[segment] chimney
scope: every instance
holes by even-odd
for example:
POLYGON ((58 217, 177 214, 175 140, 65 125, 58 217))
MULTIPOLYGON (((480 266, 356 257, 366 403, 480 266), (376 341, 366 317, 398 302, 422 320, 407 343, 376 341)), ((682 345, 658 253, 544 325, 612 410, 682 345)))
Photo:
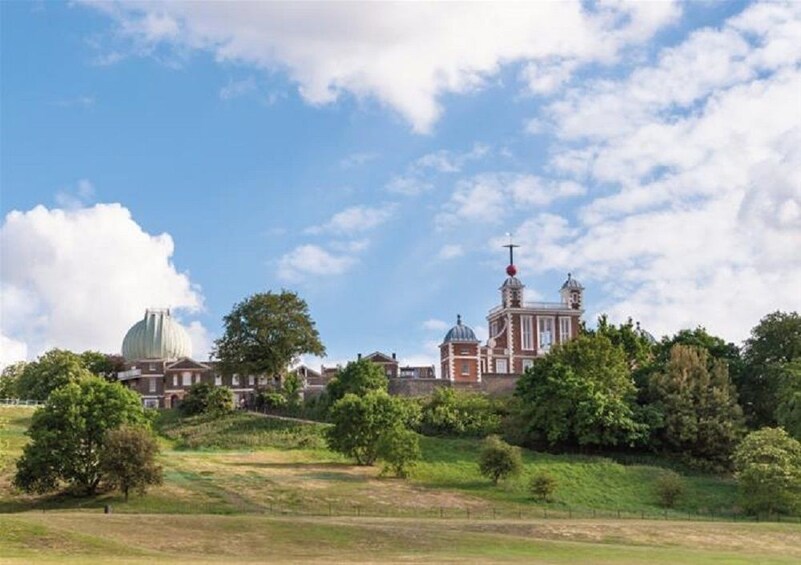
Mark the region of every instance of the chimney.
POLYGON ((361 360, 362 359, 362 355, 363 354, 359 353, 357 355, 357 360, 361 360))

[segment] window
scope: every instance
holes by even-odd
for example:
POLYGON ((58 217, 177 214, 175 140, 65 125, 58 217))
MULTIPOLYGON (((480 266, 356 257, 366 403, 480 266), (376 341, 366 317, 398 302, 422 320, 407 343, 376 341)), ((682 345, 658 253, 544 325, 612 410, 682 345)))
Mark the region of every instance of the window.
POLYGON ((553 342, 553 329, 554 321, 553 317, 539 317, 539 348, 543 350, 549 350, 553 342))
POLYGON ((468 349, 461 349, 460 354, 463 355, 470 355, 471 353, 472 352, 468 349))
POLYGON ((145 408, 151 408, 151 409, 159 407, 159 403, 158 399, 144 399, 143 402, 145 408))
POLYGON ((533 360, 531 359, 523 359, 522 362, 522 367, 524 371, 532 367, 533 365, 533 360))
POLYGON ((508 366, 507 359, 502 359, 500 358, 495 360, 496 369, 496 373, 503 374, 508 373, 508 366))
POLYGON ((190 386, 192 383, 192 373, 190 372, 184 372, 181 374, 182 380, 182 385, 185 386, 190 386))
POLYGON ((178 385, 178 375, 173 375, 172 383, 174 387, 177 387, 178 385))
POLYGON ((155 372, 156 368, 156 364, 154 363, 149 363, 149 371, 151 372, 155 372))
POLYGON ((155 378, 149 378, 148 381, 148 391, 151 393, 155 393, 157 389, 157 383, 155 378))
POLYGON ((571 335, 571 319, 568 317, 563 317, 559 319, 560 335, 560 343, 565 343, 570 339, 571 335))
POLYGON ((534 349, 533 322, 533 317, 529 315, 521 316, 521 346, 522 350, 530 351, 534 349))
POLYGON ((461 374, 464 375, 468 375, 470 374, 469 367, 469 363, 466 361, 462 361, 461 364, 461 374))
POLYGON ((239 375, 236 374, 232 376, 232 386, 239 386, 240 382, 239 375))
POLYGON ((216 375, 215 373, 214 378, 214 382, 215 386, 221 386, 222 384, 222 379, 221 375, 216 375))
POLYGON ((495 337, 498 333, 498 322, 496 321, 492 321, 490 325, 490 337, 495 337))
POLYGON ((252 387, 255 383, 255 378, 253 375, 249 375, 248 378, 248 385, 252 387))

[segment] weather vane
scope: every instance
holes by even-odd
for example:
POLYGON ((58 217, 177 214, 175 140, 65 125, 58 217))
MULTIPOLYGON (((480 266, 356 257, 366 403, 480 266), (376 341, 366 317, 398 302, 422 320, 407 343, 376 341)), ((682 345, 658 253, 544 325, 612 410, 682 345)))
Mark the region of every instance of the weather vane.
POLYGON ((506 269, 507 274, 511 277, 516 276, 517 270, 514 264, 514 256, 513 258, 514 249, 520 246, 513 243, 513 237, 511 232, 506 232, 509 239, 509 243, 503 246, 509 249, 509 264, 506 269))

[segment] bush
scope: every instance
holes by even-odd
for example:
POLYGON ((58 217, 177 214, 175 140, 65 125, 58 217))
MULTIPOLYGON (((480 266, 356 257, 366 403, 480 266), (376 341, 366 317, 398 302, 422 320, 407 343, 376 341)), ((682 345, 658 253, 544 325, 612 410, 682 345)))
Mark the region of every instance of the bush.
POLYGON ((497 485, 500 480, 519 474, 522 468, 522 459, 519 448, 514 447, 506 443, 497 436, 492 435, 486 438, 484 445, 480 454, 479 465, 479 469, 482 475, 492 480, 493 484, 497 485))
POLYGON ((155 462, 159 449, 157 441, 151 432, 147 429, 125 426, 106 432, 105 442, 100 453, 100 465, 104 480, 109 486, 120 489, 127 503, 130 490, 134 490, 141 495, 144 495, 148 486, 161 484, 163 480, 162 468, 155 462))
POLYGON ((288 404, 286 397, 283 394, 275 392, 264 392, 260 392, 256 398, 256 408, 272 410, 285 408, 288 404))
POLYGON ((666 508, 673 508, 678 500, 685 494, 685 487, 684 482, 678 473, 671 471, 666 471, 657 478, 655 485, 655 491, 659 501, 660 505, 666 508))
POLYGON ((558 482, 554 476, 545 471, 540 471, 532 475, 529 484, 529 489, 533 497, 540 502, 551 502, 553 499, 553 495, 557 488, 558 482))
POLYGON ((339 400, 349 393, 358 396, 363 396, 374 391, 388 391, 388 381, 382 367, 366 359, 360 359, 355 362, 349 362, 344 369, 339 370, 337 374, 328 384, 326 388, 327 397, 332 407, 339 400))
POLYGON ((378 444, 378 456, 387 463, 381 474, 391 471, 395 476, 405 478, 408 474, 409 469, 419 460, 421 456, 417 434, 401 426, 396 426, 386 431, 380 436, 378 444))
POLYGON ((448 388, 441 388, 436 390, 422 407, 420 430, 424 435, 468 437, 483 437, 499 430, 501 420, 498 410, 497 403, 484 394, 464 391, 458 391, 448 388))
POLYGON ((197 383, 192 385, 180 405, 181 411, 186 415, 195 415, 204 414, 212 416, 221 416, 231 412, 234 408, 233 394, 230 389, 223 387, 216 387, 208 383, 197 383))
POLYGON ((743 506, 746 510, 754 512, 794 512, 801 508, 801 443, 791 437, 782 428, 765 428, 747 435, 735 452, 734 457, 738 487, 743 506))

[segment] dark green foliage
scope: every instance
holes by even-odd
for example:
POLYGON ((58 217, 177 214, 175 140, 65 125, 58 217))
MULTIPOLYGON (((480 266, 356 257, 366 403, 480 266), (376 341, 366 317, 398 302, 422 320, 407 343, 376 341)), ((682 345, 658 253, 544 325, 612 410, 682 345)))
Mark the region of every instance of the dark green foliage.
POLYGON ((562 346, 555 347, 546 357, 537 360, 518 381, 516 395, 520 400, 519 422, 524 428, 525 442, 530 445, 563 446, 608 446, 637 443, 645 433, 645 427, 634 420, 633 405, 635 390, 622 348, 613 345, 606 336, 595 334, 584 334, 562 346))
POLYGON ((26 364, 17 381, 17 397, 23 399, 45 401, 52 391, 68 383, 74 383, 93 374, 85 367, 83 361, 79 355, 66 350, 52 349, 41 356, 35 361, 26 364))
POLYGON ((196 383, 190 387, 187 394, 180 404, 180 410, 186 415, 194 415, 205 414, 213 417, 222 416, 230 412, 234 409, 233 393, 226 387, 218 387, 208 383, 196 383))
POLYGON ((673 508, 681 497, 685 495, 685 486, 684 482, 679 474, 673 471, 665 471, 656 479, 655 486, 655 493, 659 501, 660 505, 666 508, 673 508))
POLYGON ((745 365, 743 373, 738 383, 741 402, 750 426, 754 428, 776 425, 777 421, 776 410, 780 403, 779 397, 783 384, 783 365, 801 359, 801 316, 796 312, 786 313, 777 311, 766 316, 752 329, 750 338, 746 341, 743 353, 745 365))
POLYGON ((325 351, 314 323, 310 316, 306 302, 293 292, 283 291, 277 294, 271 292, 254 294, 236 305, 223 320, 225 328, 223 336, 215 341, 214 352, 219 359, 222 371, 227 374, 282 376, 291 362, 302 354, 324 355, 325 351))
POLYGON ((386 391, 388 387, 388 382, 383 370, 380 366, 366 359, 360 359, 354 362, 349 362, 345 368, 340 370, 337 374, 328 384, 326 388, 327 397, 332 407, 340 399, 349 393, 361 396, 373 391, 386 391))
POLYGON ((127 503, 131 489, 141 495, 145 494, 148 486, 161 484, 163 480, 162 468, 155 462, 159 451, 158 443, 150 430, 139 427, 122 426, 107 432, 103 446, 100 453, 100 468, 106 484, 122 492, 127 503))
POLYGON ((85 368, 95 375, 103 377, 112 382, 117 380, 116 375, 119 372, 125 370, 125 361, 122 356, 106 354, 94 351, 86 351, 80 354, 80 358, 85 368))
POLYGON ((529 484, 529 489, 534 499, 540 502, 549 502, 553 501, 553 496, 558 486, 558 481, 552 474, 545 471, 538 471, 531 476, 529 484))
POLYGON ((282 394, 278 392, 268 391, 261 391, 256 398, 256 405, 259 410, 273 410, 285 408, 288 403, 286 397, 282 394))
POLYGON ((653 401, 653 407, 660 412, 661 425, 653 431, 662 447, 723 468, 728 467, 731 454, 742 435, 743 427, 741 410, 736 401, 736 392, 729 377, 726 363, 718 359, 709 360, 708 350, 676 344, 672 349, 670 358, 663 372, 654 373, 650 381, 650 395, 653 401))
POLYGON ((0 375, 0 399, 7 398, 18 398, 18 385, 19 379, 27 363, 23 361, 21 361, 5 367, 0 375))
POLYGON ((46 405, 35 412, 28 433, 32 441, 25 446, 22 457, 17 461, 17 471, 14 481, 16 486, 28 492, 42 493, 56 490, 62 482, 68 483, 82 494, 93 494, 101 480, 100 454, 108 431, 125 424, 136 426, 147 426, 147 419, 140 400, 137 394, 117 384, 107 382, 99 377, 89 376, 76 383, 69 383, 53 391, 49 396, 46 405))
POLYGON ((499 431, 501 420, 499 412, 499 401, 493 401, 486 394, 455 390, 450 388, 439 388, 423 403, 421 415, 420 430, 423 434, 430 435, 465 437, 482 437, 499 431))
POLYGON ((656 364, 662 367, 668 363, 671 357, 671 351, 675 345, 689 346, 706 350, 710 364, 715 360, 726 361, 730 375, 734 376, 741 368, 742 362, 739 348, 734 344, 726 341, 719 337, 710 334, 701 326, 693 330, 684 329, 671 337, 664 337, 655 347, 656 364))
POLYGON ((617 326, 609 323, 606 315, 599 316, 597 329, 586 333, 601 335, 607 337, 613 345, 620 347, 624 353, 629 370, 633 370, 647 366, 652 360, 654 352, 654 344, 651 335, 639 329, 630 318, 624 323, 617 326))
POLYGON ((379 444, 383 434, 404 423, 405 410, 402 402, 396 398, 390 397, 385 391, 374 391, 361 396, 349 393, 335 403, 331 410, 331 421, 333 425, 327 432, 328 446, 333 450, 354 458, 359 465, 373 465, 379 454, 379 444))
POLYGON ((780 426, 796 439, 801 441, 801 359, 781 365, 781 372, 778 404, 776 410, 776 418, 780 426))
POLYGON ((765 428, 747 435, 735 452, 734 457, 738 487, 743 507, 752 512, 782 512, 793 513, 801 510, 801 443, 790 437, 782 428, 765 428))
POLYGON ((482 475, 492 480, 493 484, 497 485, 499 481, 519 474, 523 467, 522 459, 519 448, 512 446, 502 440, 497 436, 493 435, 487 437, 484 442, 479 458, 479 470, 482 475))
POLYGON ((410 470, 421 457, 419 443, 417 434, 401 425, 396 425, 381 434, 378 443, 378 457, 386 463, 383 473, 391 472, 397 477, 405 478, 410 470))

